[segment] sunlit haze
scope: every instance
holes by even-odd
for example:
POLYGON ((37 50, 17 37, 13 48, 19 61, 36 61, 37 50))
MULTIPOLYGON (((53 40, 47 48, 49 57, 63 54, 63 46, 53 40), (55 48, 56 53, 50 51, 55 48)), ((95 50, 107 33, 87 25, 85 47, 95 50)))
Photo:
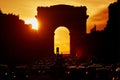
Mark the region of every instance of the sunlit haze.
POLYGON ((38 22, 36 18, 30 18, 32 19, 25 20, 25 24, 31 24, 32 25, 32 29, 38 30, 38 22))
POLYGON ((70 54, 70 37, 69 33, 70 33, 68 29, 66 27, 62 26, 61 26, 57 28, 54 33, 55 33, 54 38, 54 51, 56 54, 56 48, 59 47, 59 53, 62 54, 60 53, 65 54, 70 54))

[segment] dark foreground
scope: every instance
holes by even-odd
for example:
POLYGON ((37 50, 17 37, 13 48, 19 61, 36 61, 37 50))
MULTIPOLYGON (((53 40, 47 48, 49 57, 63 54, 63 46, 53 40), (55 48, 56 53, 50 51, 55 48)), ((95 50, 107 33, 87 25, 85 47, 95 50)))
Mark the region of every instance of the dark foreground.
POLYGON ((48 59, 35 61, 34 63, 30 64, 20 64, 14 65, 0 64, 0 80, 120 80, 120 64, 105 64, 89 62, 80 63, 73 59, 64 59, 60 57, 59 56, 56 60, 48 59))

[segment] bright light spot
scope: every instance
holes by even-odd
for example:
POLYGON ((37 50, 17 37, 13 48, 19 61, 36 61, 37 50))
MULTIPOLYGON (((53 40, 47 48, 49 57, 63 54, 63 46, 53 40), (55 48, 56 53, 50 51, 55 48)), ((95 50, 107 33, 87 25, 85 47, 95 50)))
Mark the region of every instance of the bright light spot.
POLYGON ((38 30, 38 22, 36 18, 30 18, 32 19, 25 20, 25 24, 31 24, 32 25, 32 29, 38 30))

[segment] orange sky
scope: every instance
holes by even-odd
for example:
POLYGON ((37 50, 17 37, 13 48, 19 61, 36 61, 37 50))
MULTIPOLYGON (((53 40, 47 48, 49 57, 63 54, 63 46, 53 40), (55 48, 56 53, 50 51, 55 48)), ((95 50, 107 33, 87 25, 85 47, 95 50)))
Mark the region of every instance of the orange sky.
POLYGON ((107 19, 107 8, 109 4, 114 2, 117 0, 21 0, 23 1, 19 0, 0 0, 0 9, 5 13, 13 13, 20 16, 20 19, 26 20, 34 17, 37 13, 37 6, 47 6, 59 4, 67 4, 77 6, 82 6, 80 5, 86 6, 88 10, 87 11, 87 15, 88 13, 89 17, 87 21, 87 32, 89 32, 92 27, 96 24, 97 28, 97 29, 101 30, 99 29, 104 29, 102 28, 106 25, 107 19))
POLYGON ((67 27, 61 26, 59 27, 55 30, 54 41, 55 41, 54 44, 54 51, 56 54, 56 47, 59 47, 59 49, 60 55, 61 53, 66 54, 70 53, 70 37, 69 32, 70 34, 69 29, 65 28, 67 27))

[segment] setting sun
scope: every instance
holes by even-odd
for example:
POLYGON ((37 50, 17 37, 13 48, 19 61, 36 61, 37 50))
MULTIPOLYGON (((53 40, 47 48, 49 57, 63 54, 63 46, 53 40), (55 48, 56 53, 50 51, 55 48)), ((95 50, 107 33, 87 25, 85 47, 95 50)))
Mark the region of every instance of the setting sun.
POLYGON ((25 24, 31 24, 32 25, 32 29, 38 30, 38 22, 36 18, 30 18, 32 19, 25 20, 25 24))

